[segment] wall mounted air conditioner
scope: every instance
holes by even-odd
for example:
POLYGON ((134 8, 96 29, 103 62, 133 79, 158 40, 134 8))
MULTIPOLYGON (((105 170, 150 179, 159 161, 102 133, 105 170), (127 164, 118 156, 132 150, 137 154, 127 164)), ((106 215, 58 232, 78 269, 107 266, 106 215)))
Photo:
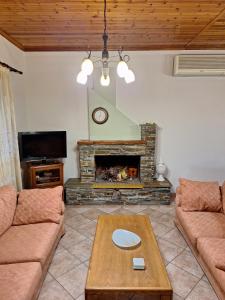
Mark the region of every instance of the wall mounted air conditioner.
POLYGON ((225 55, 216 55, 212 54, 214 55, 179 55, 175 56, 174 61, 174 71, 173 75, 176 76, 225 76, 225 55))

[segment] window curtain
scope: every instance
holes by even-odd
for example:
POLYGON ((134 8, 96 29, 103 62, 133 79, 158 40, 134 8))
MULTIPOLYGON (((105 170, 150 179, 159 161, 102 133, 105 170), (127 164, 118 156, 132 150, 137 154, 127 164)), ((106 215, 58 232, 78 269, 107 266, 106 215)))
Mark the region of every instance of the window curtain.
POLYGON ((9 184, 16 186, 19 191, 22 187, 21 176, 21 172, 18 147, 16 125, 15 118, 14 103, 11 90, 9 70, 3 67, 0 67, 0 186, 9 184))

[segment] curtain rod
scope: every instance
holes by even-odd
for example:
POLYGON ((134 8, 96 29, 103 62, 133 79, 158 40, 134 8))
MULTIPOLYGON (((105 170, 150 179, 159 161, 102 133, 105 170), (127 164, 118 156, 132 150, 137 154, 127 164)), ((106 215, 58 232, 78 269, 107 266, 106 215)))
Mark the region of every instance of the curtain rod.
POLYGON ((22 75, 23 73, 23 72, 16 69, 12 67, 7 64, 0 61, 0 65, 7 68, 12 72, 18 73, 22 75))

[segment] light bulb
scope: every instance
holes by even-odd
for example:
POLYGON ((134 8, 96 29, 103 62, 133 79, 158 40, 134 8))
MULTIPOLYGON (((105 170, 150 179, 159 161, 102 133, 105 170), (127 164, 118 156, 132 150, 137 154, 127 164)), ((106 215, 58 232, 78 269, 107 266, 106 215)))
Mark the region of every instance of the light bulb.
POLYGON ((117 66, 117 73, 120 78, 124 78, 125 77, 128 70, 128 67, 126 62, 122 60, 121 59, 117 66))
POLYGON ((125 76, 125 81, 127 84, 135 81, 135 75, 133 71, 129 69, 128 70, 125 76))
POLYGON ((109 86, 110 82, 110 78, 108 74, 106 77, 102 74, 100 80, 100 84, 103 86, 109 86))
POLYGON ((87 81, 87 75, 82 71, 81 70, 78 74, 76 79, 79 84, 85 85, 87 81))
POLYGON ((89 58, 85 58, 87 59, 84 59, 81 66, 81 70, 87 75, 88 75, 88 76, 92 74, 94 66, 93 68, 93 63, 89 58))

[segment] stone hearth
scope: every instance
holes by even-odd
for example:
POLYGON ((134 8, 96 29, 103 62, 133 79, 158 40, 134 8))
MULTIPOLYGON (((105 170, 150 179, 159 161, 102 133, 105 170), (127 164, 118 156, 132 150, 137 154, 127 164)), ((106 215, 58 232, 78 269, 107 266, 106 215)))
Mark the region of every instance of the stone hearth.
POLYGON ((80 178, 70 179, 65 183, 66 204, 74 204, 127 203, 132 204, 143 203, 154 204, 158 203, 163 204, 170 204, 170 191, 171 185, 169 181, 159 182, 154 179, 155 169, 155 154, 156 132, 156 125, 148 123, 141 125, 141 140, 96 141, 86 140, 78 141, 78 146, 80 165, 80 178), (100 181, 104 182, 103 187, 95 183, 100 181), (138 186, 134 184, 138 182, 142 184, 138 186))

